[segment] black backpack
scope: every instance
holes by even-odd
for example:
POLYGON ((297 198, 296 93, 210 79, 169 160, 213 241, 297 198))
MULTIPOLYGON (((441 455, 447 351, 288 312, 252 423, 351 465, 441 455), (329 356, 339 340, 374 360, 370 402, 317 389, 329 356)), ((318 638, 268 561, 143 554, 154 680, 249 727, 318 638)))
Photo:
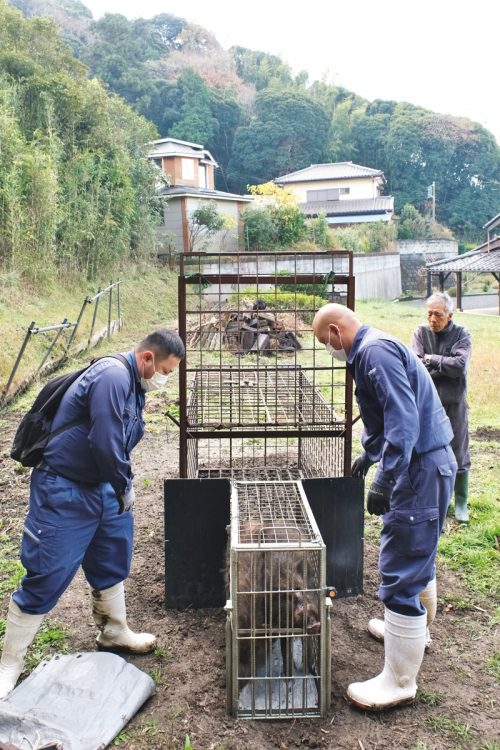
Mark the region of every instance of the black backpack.
POLYGON ((129 397, 135 380, 131 365, 123 355, 117 354, 110 354, 92 360, 90 364, 79 370, 61 375, 49 381, 41 390, 30 409, 24 416, 19 424, 14 438, 10 456, 24 466, 29 467, 35 467, 42 461, 44 449, 51 438, 85 420, 79 417, 51 432, 51 425, 64 395, 70 386, 87 370, 97 361, 106 357, 112 357, 121 361, 127 366, 131 375, 131 387, 129 391, 129 397))

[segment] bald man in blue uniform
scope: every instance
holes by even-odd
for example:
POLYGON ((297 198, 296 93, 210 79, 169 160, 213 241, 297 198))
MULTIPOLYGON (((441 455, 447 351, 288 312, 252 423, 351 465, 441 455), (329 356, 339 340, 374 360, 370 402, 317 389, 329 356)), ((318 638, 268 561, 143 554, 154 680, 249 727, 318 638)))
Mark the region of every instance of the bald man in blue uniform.
POLYGON ((435 586, 435 559, 439 535, 443 526, 456 475, 456 462, 449 444, 453 437, 451 426, 427 370, 415 354, 390 334, 362 324, 352 311, 340 305, 328 304, 319 310, 313 322, 313 332, 333 358, 345 362, 356 383, 356 398, 364 426, 362 441, 364 452, 353 465, 353 476, 364 477, 372 464, 379 463, 367 497, 368 513, 383 516, 379 562, 381 581, 379 595, 385 606, 384 630, 385 648, 384 670, 375 678, 349 685, 347 696, 352 703, 364 709, 379 710, 414 700, 417 688, 416 679, 424 653, 427 635, 427 612, 424 593, 435 586))

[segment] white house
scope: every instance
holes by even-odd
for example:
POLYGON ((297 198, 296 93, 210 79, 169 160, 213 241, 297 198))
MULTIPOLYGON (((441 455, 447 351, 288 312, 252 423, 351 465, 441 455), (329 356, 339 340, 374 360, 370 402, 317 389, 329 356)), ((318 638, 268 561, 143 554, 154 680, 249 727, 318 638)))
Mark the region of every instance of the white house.
POLYGON ((326 215, 328 223, 333 225, 380 221, 391 221, 394 211, 394 197, 382 195, 385 179, 382 171, 347 162, 316 164, 298 171, 287 174, 275 179, 275 183, 289 190, 297 196, 301 210, 307 217, 314 217, 322 213, 326 215))
MULTIPOLYGON (((218 165, 208 150, 201 145, 167 137, 152 142, 147 157, 159 167, 168 180, 169 186, 163 185, 158 188, 158 193, 167 197, 162 228, 172 240, 176 252, 188 252, 190 248, 189 217, 201 205, 210 201, 215 204, 219 212, 227 218, 227 227, 211 237, 208 245, 204 243, 203 250, 210 252, 237 252, 242 242, 242 231, 241 210, 252 200, 252 196, 243 196, 224 192, 215 189, 215 170, 218 165)), ((202 249, 195 245, 194 250, 202 249)))

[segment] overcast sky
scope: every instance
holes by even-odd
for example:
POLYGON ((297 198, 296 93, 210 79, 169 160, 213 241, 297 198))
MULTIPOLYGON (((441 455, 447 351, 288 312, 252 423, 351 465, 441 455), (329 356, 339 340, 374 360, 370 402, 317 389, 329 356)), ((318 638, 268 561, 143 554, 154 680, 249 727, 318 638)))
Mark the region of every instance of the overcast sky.
POLYGON ((435 111, 468 117, 479 122, 492 131, 500 143, 500 56, 499 52, 500 4, 497 0, 373 0, 320 0, 316 2, 273 0, 144 0, 82 0, 97 18, 108 12, 121 13, 129 18, 150 17, 162 13, 171 13, 203 26, 213 32, 223 47, 238 45, 279 55, 297 72, 302 69, 308 70, 311 80, 326 77, 328 81, 345 87, 370 100, 377 98, 408 101, 435 111))

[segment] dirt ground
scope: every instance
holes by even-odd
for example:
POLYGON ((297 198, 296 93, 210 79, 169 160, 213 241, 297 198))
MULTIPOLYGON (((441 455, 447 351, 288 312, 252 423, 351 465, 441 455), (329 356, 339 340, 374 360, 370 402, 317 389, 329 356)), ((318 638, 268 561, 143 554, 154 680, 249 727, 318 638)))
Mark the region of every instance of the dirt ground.
MULTIPOLYGON (((126 587, 130 626, 158 634, 162 653, 130 658, 135 665, 153 675, 157 684, 156 694, 122 732, 118 745, 131 750, 183 750, 187 733, 193 750, 263 750, 297 748, 324 748, 354 750, 424 750, 473 749, 498 750, 500 733, 498 686, 486 668, 486 662, 499 647, 494 645, 495 629, 487 626, 495 604, 456 609, 440 599, 431 651, 425 655, 419 679, 420 695, 414 705, 378 714, 365 713, 349 707, 343 695, 349 682, 374 676, 382 667, 383 647, 369 637, 365 627, 369 618, 383 613, 376 596, 378 582, 377 563, 376 523, 370 519, 366 543, 364 596, 334 601, 332 635, 332 703, 326 719, 283 721, 237 721, 227 715, 225 701, 225 614, 218 610, 166 610, 164 605, 163 480, 176 475, 178 464, 178 441, 176 428, 166 430, 160 416, 163 405, 157 398, 149 404, 150 428, 134 454, 136 500, 136 541, 132 572, 126 587)), ((0 465, 1 520, 13 539, 19 538, 28 499, 29 473, 17 473, 15 463, 7 457, 18 414, 6 416, 1 430, 0 465)), ((49 617, 68 629, 67 647, 70 652, 94 650, 95 629, 90 612, 89 592, 80 572, 49 617)), ((448 593, 467 600, 468 596, 457 577, 450 572, 438 572, 439 596, 448 593)), ((4 615, 8 602, 8 593, 0 597, 0 612, 4 615)))

